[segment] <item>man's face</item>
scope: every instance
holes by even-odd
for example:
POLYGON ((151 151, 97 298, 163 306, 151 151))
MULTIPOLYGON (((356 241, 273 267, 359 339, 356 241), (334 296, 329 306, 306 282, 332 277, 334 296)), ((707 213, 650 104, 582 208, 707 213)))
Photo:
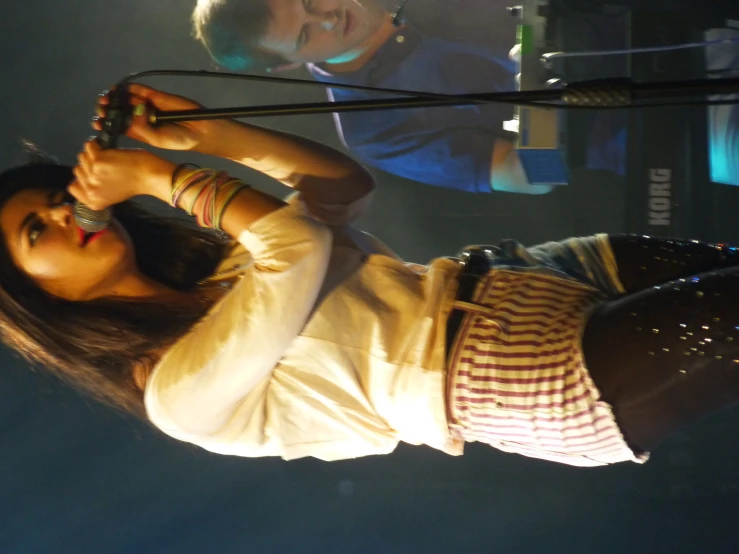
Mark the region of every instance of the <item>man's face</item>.
POLYGON ((380 27, 387 13, 378 0, 267 0, 271 15, 271 20, 259 44, 263 50, 282 56, 286 61, 293 63, 341 63, 353 60, 366 49, 368 41, 380 27))

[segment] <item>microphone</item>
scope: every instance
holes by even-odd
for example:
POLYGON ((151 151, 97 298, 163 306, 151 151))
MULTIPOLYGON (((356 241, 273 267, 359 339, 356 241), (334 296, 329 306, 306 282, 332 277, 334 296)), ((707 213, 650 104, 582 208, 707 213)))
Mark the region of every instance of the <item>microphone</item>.
MULTIPOLYGON (((102 148, 107 149, 116 147, 118 139, 126 130, 130 124, 131 113, 128 89, 125 85, 118 85, 109 95, 109 103, 107 107, 106 114, 102 121, 102 129, 96 139, 102 148)), ((74 216, 76 224, 87 233, 96 233, 107 228, 112 218, 112 210, 108 208, 101 210, 93 210, 81 203, 76 201, 74 209, 74 216)))

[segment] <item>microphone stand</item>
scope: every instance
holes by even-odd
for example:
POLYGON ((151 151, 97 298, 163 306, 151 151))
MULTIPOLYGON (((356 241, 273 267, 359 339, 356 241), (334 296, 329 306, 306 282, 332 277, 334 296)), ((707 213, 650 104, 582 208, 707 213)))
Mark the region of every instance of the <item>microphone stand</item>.
MULTIPOLYGON (((638 102, 711 95, 730 95, 739 94, 739 77, 636 83, 627 78, 603 79, 572 83, 561 89, 550 89, 456 95, 425 94, 421 96, 369 100, 257 106, 169 111, 150 110, 148 117, 152 125, 175 122, 230 118, 245 118, 284 115, 306 115, 426 107, 437 107, 499 102, 546 108, 569 107, 589 109, 606 108, 657 107, 671 104, 652 102, 638 102)), ((723 103, 739 103, 739 101, 727 101, 723 103)))

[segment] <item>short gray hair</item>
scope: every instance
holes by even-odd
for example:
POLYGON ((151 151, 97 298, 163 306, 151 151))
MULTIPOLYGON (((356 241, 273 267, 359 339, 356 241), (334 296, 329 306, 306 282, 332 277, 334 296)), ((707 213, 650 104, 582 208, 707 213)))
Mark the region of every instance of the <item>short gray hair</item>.
POLYGON ((271 19, 271 14, 266 0, 198 0, 192 15, 193 35, 207 50, 215 62, 230 70, 265 70, 285 62, 281 56, 266 52, 260 48, 259 42, 266 31, 271 19))

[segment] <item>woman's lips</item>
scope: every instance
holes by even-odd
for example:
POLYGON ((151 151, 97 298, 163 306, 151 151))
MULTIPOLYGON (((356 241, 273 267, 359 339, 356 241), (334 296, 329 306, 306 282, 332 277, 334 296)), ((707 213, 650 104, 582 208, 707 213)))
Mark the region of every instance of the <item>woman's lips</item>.
POLYGON ((80 238, 80 247, 84 248, 89 245, 89 244, 100 236, 106 233, 107 229, 97 232, 93 233, 89 233, 79 228, 80 238))
POLYGON ((87 240, 85 246, 89 246, 88 245, 99 237, 103 235, 107 232, 107 229, 94 233, 88 235, 87 240))

